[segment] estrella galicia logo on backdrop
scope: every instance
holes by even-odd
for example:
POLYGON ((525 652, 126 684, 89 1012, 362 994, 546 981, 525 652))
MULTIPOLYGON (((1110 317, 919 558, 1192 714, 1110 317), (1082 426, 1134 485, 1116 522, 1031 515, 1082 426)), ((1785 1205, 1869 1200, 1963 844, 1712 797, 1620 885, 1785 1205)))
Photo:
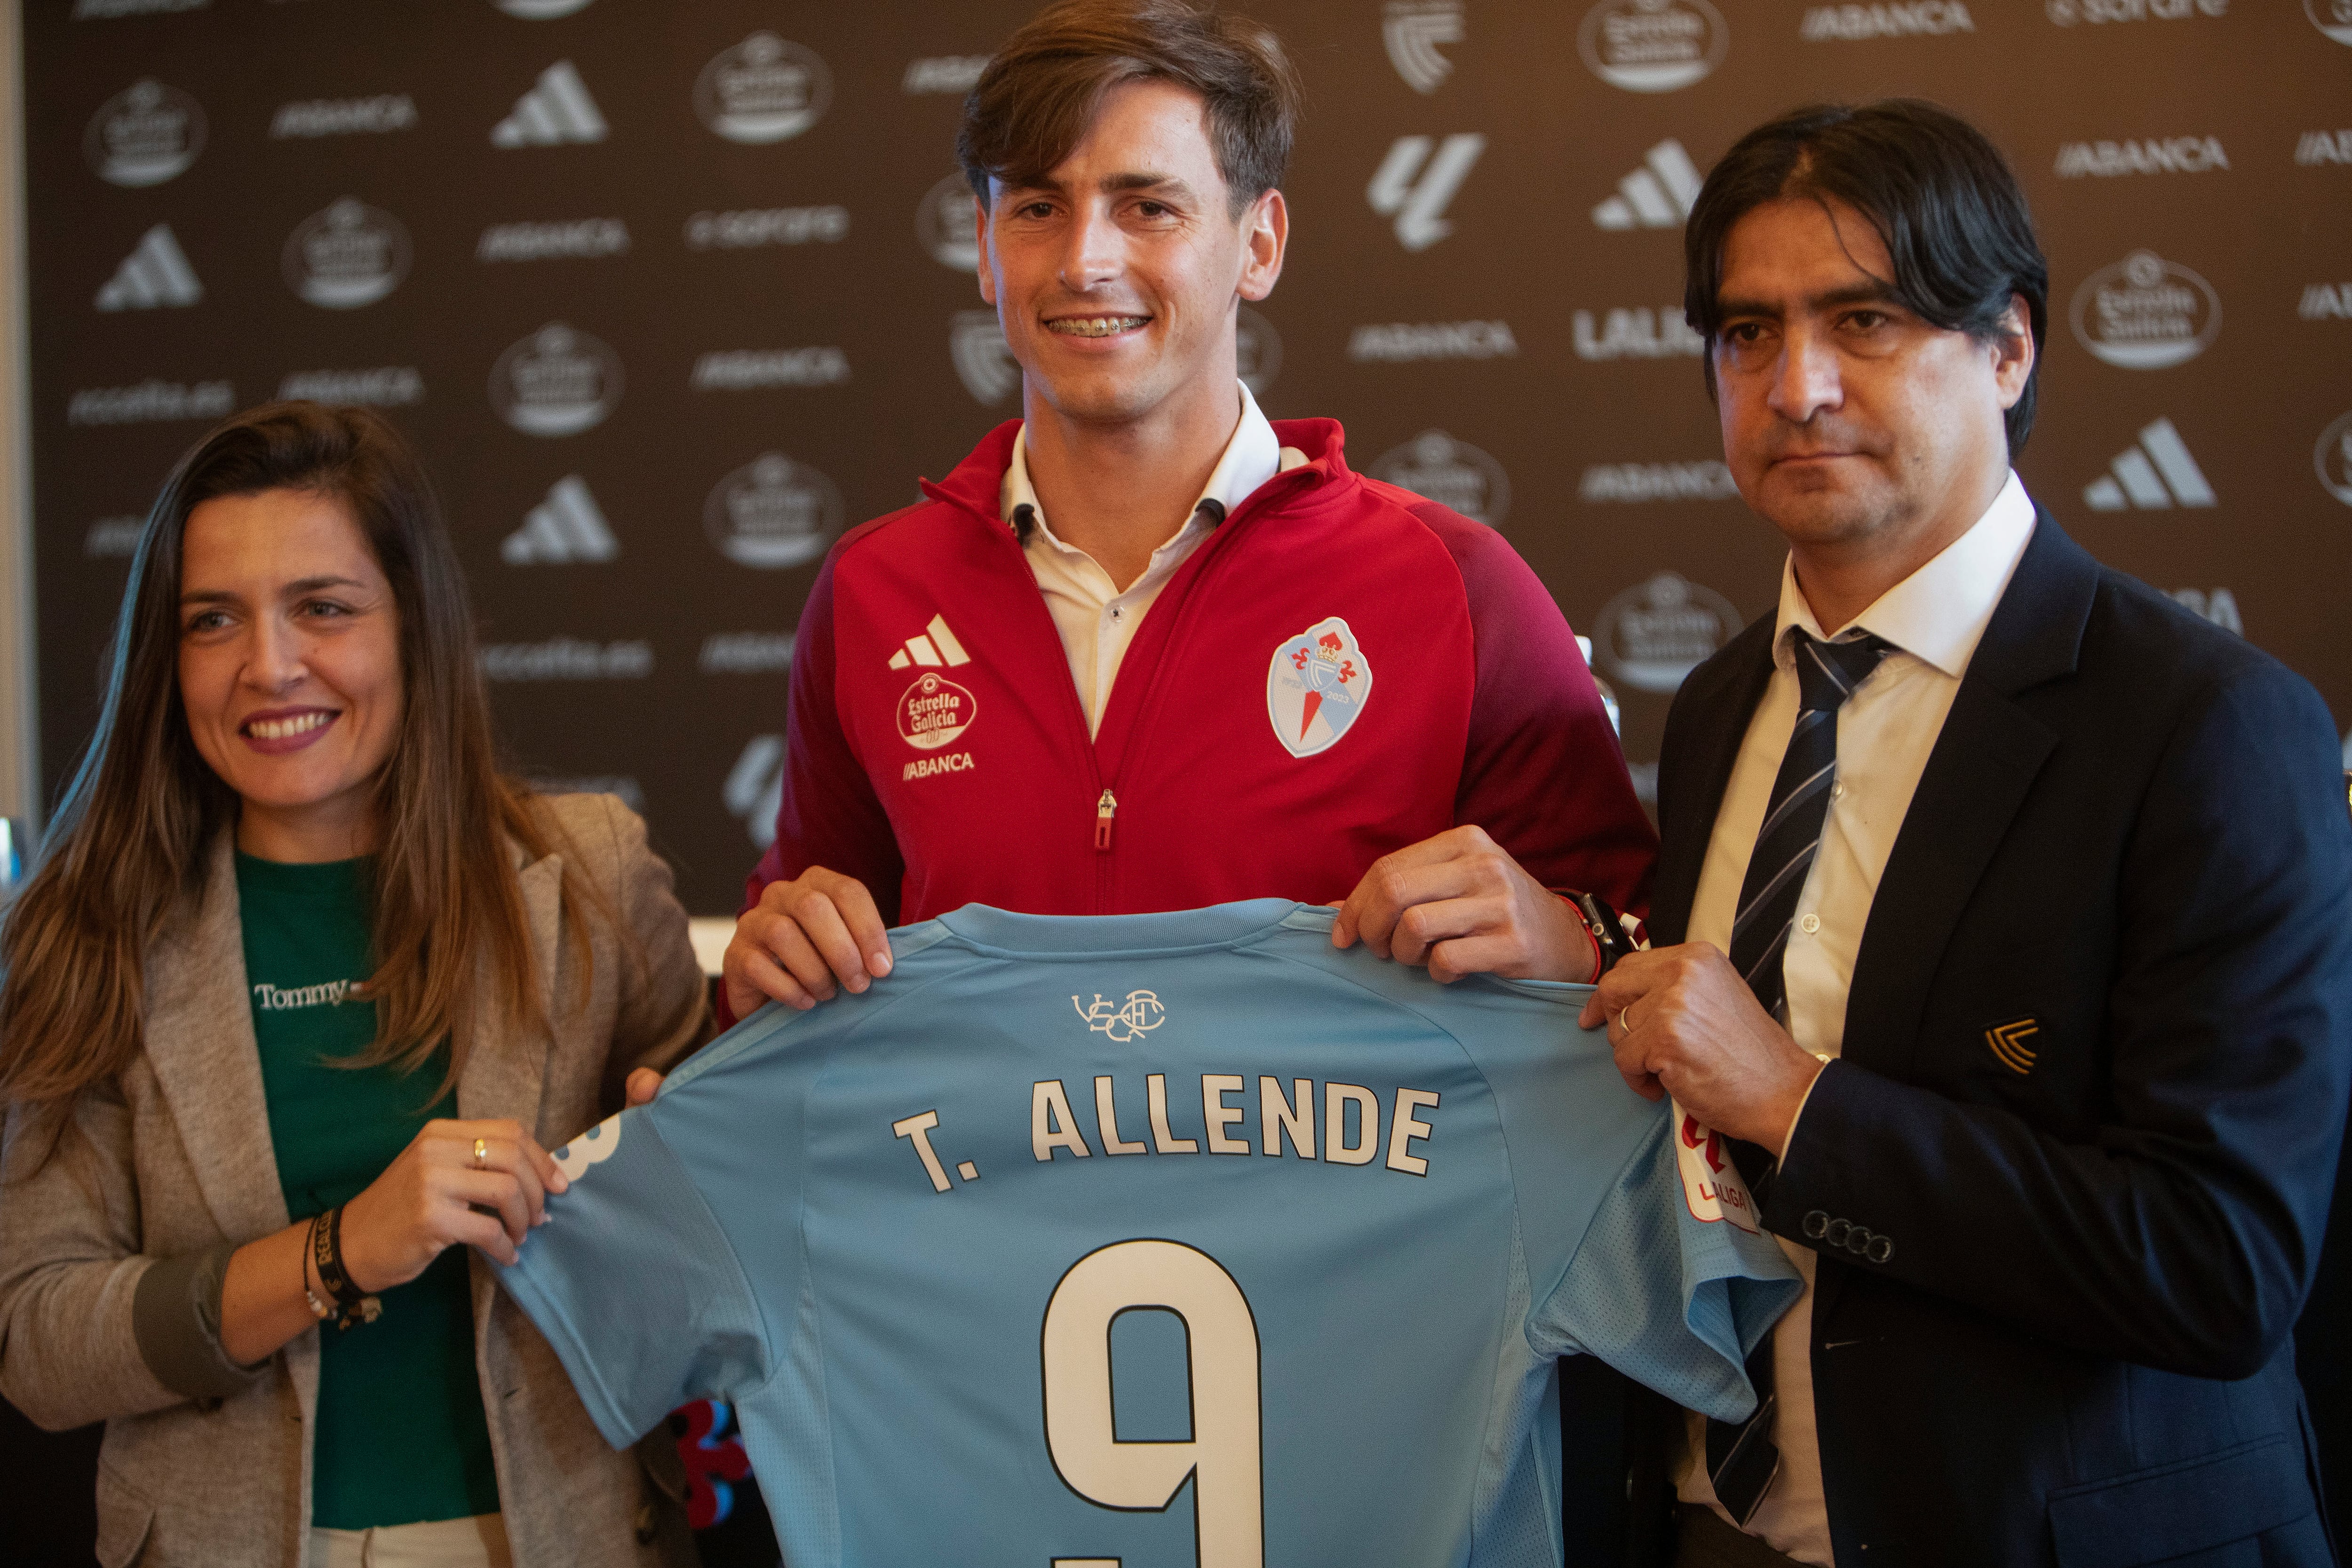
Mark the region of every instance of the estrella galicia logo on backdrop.
POLYGON ((753 846, 764 852, 774 841, 776 821, 781 807, 786 748, 782 734, 761 734, 751 737, 722 784, 722 800, 729 814, 743 821, 753 846))
POLYGON ((2137 370, 2167 369, 2196 358, 2213 340, 2221 322, 2221 300, 2210 284, 2194 270, 2139 249, 2087 277, 2073 297, 2070 315, 2075 335, 2088 351, 2105 363, 2137 370))
POLYGON ((1072 1006, 1091 1032, 1102 1033, 1114 1042, 1126 1043, 1140 1038, 1166 1021, 1166 1009, 1154 991, 1146 988, 1130 991, 1124 1001, 1115 1003, 1095 992, 1091 1005, 1082 1002, 1077 995, 1071 996, 1072 1006))
POLYGON ((733 141, 757 145, 784 141, 805 131, 822 117, 829 105, 833 84, 823 58, 805 47, 762 30, 711 58, 697 80, 694 96, 696 110, 710 131, 733 141))
POLYGON ((2306 16, 2322 33, 2338 44, 2352 47, 2352 0, 2304 0, 2306 16))
POLYGON ((1237 307, 1236 337, 1236 373, 1255 398, 1264 399, 1279 373, 1283 359, 1283 348, 1280 337, 1265 317, 1246 305, 1237 307))
POLYGON ((1437 45, 1461 43, 1465 36, 1463 0, 1388 0, 1383 19, 1383 39, 1391 61, 1405 83, 1424 95, 1434 92, 1454 69, 1453 63, 1439 52, 1437 45))
POLYGON ((960 380, 975 400, 984 405, 999 403, 1020 384, 1021 371, 1006 343, 999 317, 993 309, 958 311, 951 319, 950 337, 950 355, 960 380))
POLYGON ((521 432, 548 438, 578 434, 601 423, 612 411, 623 391, 622 366, 617 355, 603 342, 562 322, 551 322, 509 348, 495 363, 489 380, 489 398, 503 419, 521 432))
POLYGON ((1381 456, 1371 466, 1372 476, 1436 502, 1474 521, 1497 527, 1507 513, 1510 494, 1507 477, 1499 463, 1486 453, 1438 429, 1431 429, 1381 456))
POLYGON ((549 20, 568 16, 585 8, 593 0, 493 0, 498 8, 508 15, 528 20, 549 20))
POLYGON ((2315 450, 2315 465, 2323 486, 2339 501, 2352 507, 2352 412, 2347 412, 2324 431, 2315 450))
POLYGON ((1367 188, 1368 200, 1375 213, 1394 218, 1395 235, 1408 251, 1419 252, 1451 235, 1454 226, 1443 215, 1483 151, 1487 138, 1478 133, 1454 133, 1439 141, 1422 134, 1397 138, 1367 188))
POLYGON ((1588 67, 1603 81, 1625 90, 1652 93, 1676 90, 1703 79, 1721 63, 1728 47, 1728 28, 1722 16, 1708 0, 1602 0, 1585 17, 1580 31, 1580 49, 1588 67))
POLYGON ((975 222, 975 199, 971 186, 961 172, 944 177, 927 192, 919 205, 916 216, 916 234, 925 251, 942 266, 961 273, 975 273, 981 258, 975 222))
POLYGON ((1672 694, 1696 665, 1714 653, 1738 632, 1742 622, 1729 600, 1668 570, 1615 596, 1603 608, 1595 622, 1594 652, 1609 678, 1640 692, 1672 694))
POLYGON ((843 496, 829 476, 777 453, 769 452, 722 477, 708 497, 704 511, 705 530, 715 549, 736 564, 762 569, 782 569, 803 565, 820 557, 841 528, 845 510, 843 496))
POLYGON ((1269 664, 1266 696, 1268 717, 1276 738, 1296 758, 1315 756, 1333 747, 1353 726, 1366 707, 1373 685, 1373 671, 1346 619, 1332 615, 1278 645, 1269 664))
POLYGON ((150 186, 171 180, 189 167, 204 149, 206 127, 202 107, 189 94, 146 78, 105 102, 95 114, 85 133, 84 152, 94 172, 111 183, 132 188, 150 186))
POLYGON ((976 699, 971 690, 934 672, 926 672, 908 686, 896 706, 895 716, 898 731, 908 745, 919 750, 933 750, 953 742, 968 729, 976 716, 976 699))
POLYGON ((301 223, 289 237, 281 257, 285 280, 298 296, 312 305, 335 309, 357 308, 378 301, 396 288, 408 271, 412 255, 410 237, 394 215, 344 196, 301 223))

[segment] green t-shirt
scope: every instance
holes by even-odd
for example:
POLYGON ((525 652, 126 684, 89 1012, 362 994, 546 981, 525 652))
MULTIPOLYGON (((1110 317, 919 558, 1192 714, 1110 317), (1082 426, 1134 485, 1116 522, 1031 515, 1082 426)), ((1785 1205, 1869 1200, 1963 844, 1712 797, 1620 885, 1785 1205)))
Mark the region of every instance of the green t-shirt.
MULTIPOLYGON (((377 1027, 375 1008, 347 994, 373 970, 367 860, 290 865, 237 854, 236 868, 246 967, 278 1171, 289 1213, 299 1220, 358 1196, 407 1145, 427 1119, 456 1114, 451 1094, 428 1106, 445 1066, 438 1061, 406 1075, 387 1065, 357 1071, 331 1064, 366 1048, 377 1027)), ((413 1282, 383 1291, 381 1319, 343 1331, 322 1324, 311 1495, 315 1525, 351 1530, 498 1512, 499 1494, 476 1368, 467 1248, 450 1246, 413 1282)))

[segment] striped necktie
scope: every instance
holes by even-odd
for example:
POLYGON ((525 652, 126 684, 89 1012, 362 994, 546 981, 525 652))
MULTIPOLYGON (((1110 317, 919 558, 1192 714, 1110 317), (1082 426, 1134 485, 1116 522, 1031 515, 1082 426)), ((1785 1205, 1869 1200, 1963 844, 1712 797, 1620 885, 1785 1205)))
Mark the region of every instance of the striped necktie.
MULTIPOLYGON (((1874 634, 1826 643, 1795 628, 1791 634, 1800 690, 1799 710, 1739 894, 1728 956, 1767 1011, 1785 1024, 1787 1012, 1783 958, 1798 904, 1819 847, 1837 769, 1837 717, 1843 704, 1892 649, 1874 634)), ((1777 1401, 1773 1386, 1772 1340, 1768 1336, 1748 1361, 1748 1372, 1759 1403, 1745 1423, 1707 1422, 1706 1444, 1707 1470, 1718 1502, 1744 1528, 1777 1476, 1780 1455, 1770 1438, 1777 1401)))

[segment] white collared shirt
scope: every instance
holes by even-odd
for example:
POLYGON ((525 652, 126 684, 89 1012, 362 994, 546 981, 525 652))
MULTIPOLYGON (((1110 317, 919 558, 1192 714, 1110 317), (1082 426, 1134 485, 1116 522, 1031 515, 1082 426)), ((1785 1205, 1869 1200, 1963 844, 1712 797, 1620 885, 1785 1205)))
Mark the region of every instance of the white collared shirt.
MULTIPOLYGON (((1895 647, 1845 702, 1837 716, 1838 765, 1818 852, 1801 894, 1784 958, 1789 1031, 1801 1048, 1834 1056, 1841 1052, 1847 996, 1872 901, 1912 799, 1971 657, 2032 535, 2036 512, 2013 470, 1990 507, 1969 531, 1860 612, 1852 627, 1876 634, 1895 647)), ((1791 628, 1825 637, 1796 581, 1792 560, 1785 564, 1773 647, 1774 669, 1727 782, 1697 886, 1687 936, 1728 951, 1739 890, 1797 716, 1800 690, 1793 661, 1791 628)), ((1802 1275, 1806 1290, 1774 1330, 1775 1431, 1782 1466, 1748 1527, 1774 1549, 1804 1563, 1833 1564, 1813 1413, 1810 1350, 1814 1252, 1783 1239, 1780 1245, 1802 1275)), ((1688 1416, 1690 1468, 1678 1487, 1683 1500, 1716 1505, 1703 1462, 1705 1419, 1688 1416)))
MULTIPOLYGON (((1216 527, 1196 503, 1178 529, 1154 550, 1143 574, 1122 590, 1090 555, 1060 540, 1053 532, 1030 481, 1025 459, 1025 427, 1017 436, 1001 489, 1000 516, 1010 524, 1019 506, 1032 507, 1034 524, 1024 545, 1025 554, 1061 637, 1091 735, 1098 731, 1102 712, 1133 635, 1167 581, 1216 527)), ((1307 462, 1305 452, 1282 446, 1245 384, 1239 383, 1240 422, 1199 498, 1216 501, 1227 515, 1276 474, 1307 462)))

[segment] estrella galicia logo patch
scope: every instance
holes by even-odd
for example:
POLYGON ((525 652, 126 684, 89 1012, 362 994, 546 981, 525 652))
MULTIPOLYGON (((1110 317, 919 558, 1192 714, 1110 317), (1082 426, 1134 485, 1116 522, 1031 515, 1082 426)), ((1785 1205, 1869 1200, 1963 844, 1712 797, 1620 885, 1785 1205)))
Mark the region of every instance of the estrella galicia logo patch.
POLYGON ((1368 701, 1373 684, 1373 672, 1346 620, 1329 616, 1280 645, 1273 654, 1267 680, 1267 709, 1276 739, 1296 758, 1318 755, 1336 744, 1359 719, 1368 701))
POLYGON ((897 705, 897 727, 908 744, 920 750, 932 750, 954 741, 970 727, 976 714, 976 699, 968 689, 936 674, 926 673, 908 687, 897 705))

